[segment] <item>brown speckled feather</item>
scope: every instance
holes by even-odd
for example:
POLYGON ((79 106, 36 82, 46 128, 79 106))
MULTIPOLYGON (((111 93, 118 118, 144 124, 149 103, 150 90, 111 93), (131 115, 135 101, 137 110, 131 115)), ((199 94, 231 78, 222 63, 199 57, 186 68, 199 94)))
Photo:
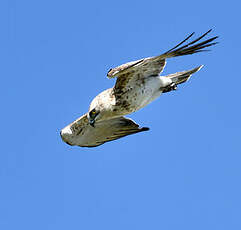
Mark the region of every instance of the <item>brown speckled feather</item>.
POLYGON ((185 45, 180 46, 192 37, 194 33, 191 34, 181 42, 177 45, 168 51, 158 56, 146 58, 124 64, 115 68, 111 69, 107 74, 108 78, 112 78, 117 77, 117 80, 114 88, 117 92, 119 91, 122 93, 128 90, 129 86, 133 84, 136 80, 143 79, 149 76, 158 76, 163 70, 165 66, 166 62, 166 58, 168 58, 192 54, 205 51, 204 48, 212 46, 218 43, 213 41, 218 37, 216 36, 206 40, 202 42, 196 43, 212 31, 209 30, 201 36, 185 45))
POLYGON ((209 47, 216 44, 215 40, 217 36, 200 42, 198 42, 212 30, 210 30, 194 40, 186 44, 183 44, 192 37, 194 33, 191 34, 181 42, 171 49, 164 53, 158 56, 145 58, 136 61, 130 62, 112 69, 108 72, 107 77, 112 78, 117 77, 115 86, 102 92, 93 99, 90 105, 88 113, 84 115, 72 123, 61 130, 60 134, 63 140, 70 145, 75 145, 83 147, 94 147, 110 141, 118 139, 125 136, 148 130, 148 128, 140 128, 138 124, 124 116, 143 108, 156 99, 163 93, 167 93, 176 89, 177 85, 186 82, 192 74, 198 71, 202 66, 190 70, 179 72, 165 76, 159 76, 165 66, 167 58, 181 56, 206 51, 204 48, 209 47))
POLYGON ((138 61, 134 64, 130 65, 125 69, 121 69, 117 74, 116 72, 114 76, 118 77, 115 85, 114 88, 117 91, 121 91, 122 93, 129 89, 130 85, 135 85, 135 82, 137 82, 142 79, 144 79, 151 76, 157 76, 161 73, 164 68, 166 63, 165 59, 164 59, 159 56, 156 57, 151 57, 143 59, 138 61))

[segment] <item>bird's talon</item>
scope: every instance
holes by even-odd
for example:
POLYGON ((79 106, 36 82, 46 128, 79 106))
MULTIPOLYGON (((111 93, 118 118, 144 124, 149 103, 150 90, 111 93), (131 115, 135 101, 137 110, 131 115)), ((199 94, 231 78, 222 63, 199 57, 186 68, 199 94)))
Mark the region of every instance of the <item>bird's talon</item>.
POLYGON ((176 90, 177 89, 177 85, 174 83, 173 82, 170 86, 170 90, 176 90))
POLYGON ((170 85, 166 87, 163 91, 163 93, 169 92, 175 90, 177 90, 177 85, 175 83, 171 83, 170 85))

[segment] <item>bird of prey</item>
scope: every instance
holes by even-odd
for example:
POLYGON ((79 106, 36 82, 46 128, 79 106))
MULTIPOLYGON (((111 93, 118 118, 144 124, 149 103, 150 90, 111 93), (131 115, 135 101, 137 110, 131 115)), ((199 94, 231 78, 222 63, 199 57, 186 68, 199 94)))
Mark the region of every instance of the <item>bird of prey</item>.
POLYGON ((135 61, 129 62, 109 70, 107 74, 107 78, 117 78, 116 82, 113 88, 108 89, 102 92, 93 99, 90 105, 88 112, 61 130, 60 134, 63 141, 70 145, 75 145, 83 147, 95 147, 107 142, 129 135, 149 130, 147 127, 141 127, 132 120, 123 116, 134 112, 144 107, 157 98, 163 93, 169 92, 176 89, 178 85, 187 81, 191 75, 201 69, 202 65, 190 70, 179 72, 165 76, 160 76, 165 66, 167 58, 188 55, 204 51, 208 51, 205 48, 216 44, 218 42, 212 42, 218 37, 216 36, 200 42, 211 30, 189 43, 185 42, 190 39, 195 33, 192 33, 176 46, 161 55, 152 57, 145 58, 135 61))

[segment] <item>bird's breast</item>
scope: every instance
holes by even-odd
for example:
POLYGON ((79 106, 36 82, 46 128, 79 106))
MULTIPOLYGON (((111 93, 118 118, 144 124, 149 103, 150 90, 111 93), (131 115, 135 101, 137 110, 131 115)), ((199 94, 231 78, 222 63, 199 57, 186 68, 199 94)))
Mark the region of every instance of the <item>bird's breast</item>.
POLYGON ((141 108, 142 108, 160 96, 161 93, 160 88, 160 78, 158 77, 153 77, 138 81, 132 86, 130 86, 125 89, 125 91, 118 95, 116 95, 116 106, 120 109, 129 113, 133 112, 141 108))

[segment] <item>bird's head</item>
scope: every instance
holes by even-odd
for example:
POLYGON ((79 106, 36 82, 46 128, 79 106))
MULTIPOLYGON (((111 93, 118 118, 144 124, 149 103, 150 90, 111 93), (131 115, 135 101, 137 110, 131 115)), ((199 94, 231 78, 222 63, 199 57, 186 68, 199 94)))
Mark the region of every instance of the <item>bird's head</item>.
POLYGON ((89 110, 87 114, 88 120, 90 125, 94 127, 95 122, 111 118, 112 116, 113 104, 115 104, 115 101, 113 96, 112 95, 112 89, 107 89, 95 97, 92 101, 90 105, 89 110))
POLYGON ((90 110, 87 114, 88 119, 89 123, 93 128, 96 121, 100 115, 100 110, 98 108, 94 108, 90 110))

